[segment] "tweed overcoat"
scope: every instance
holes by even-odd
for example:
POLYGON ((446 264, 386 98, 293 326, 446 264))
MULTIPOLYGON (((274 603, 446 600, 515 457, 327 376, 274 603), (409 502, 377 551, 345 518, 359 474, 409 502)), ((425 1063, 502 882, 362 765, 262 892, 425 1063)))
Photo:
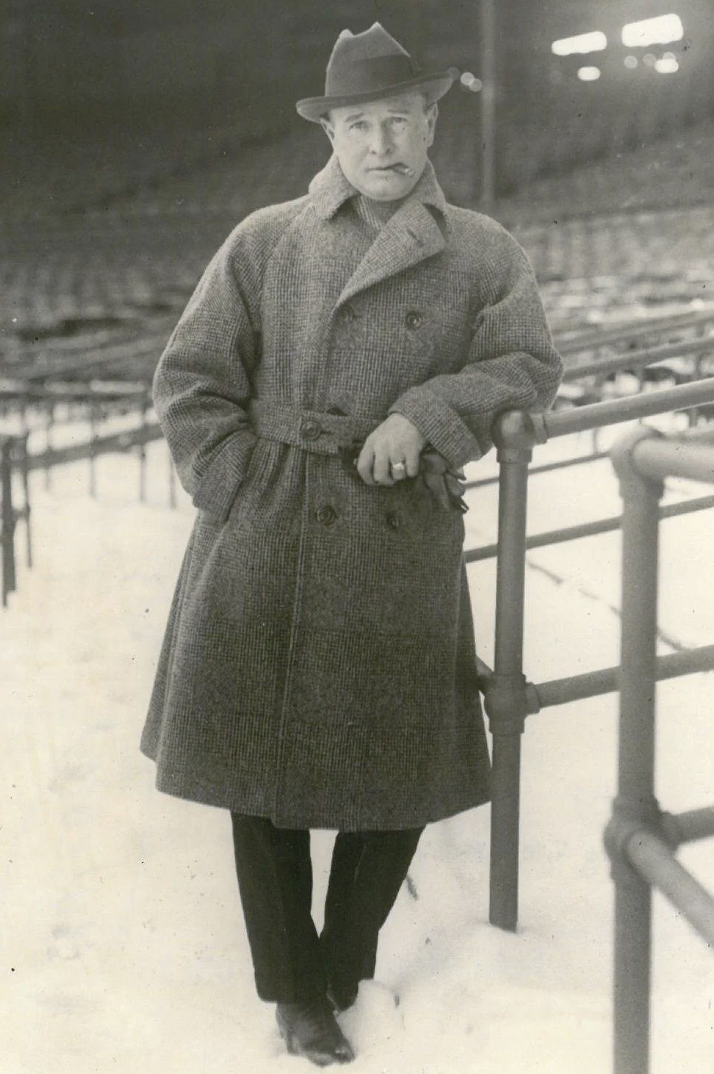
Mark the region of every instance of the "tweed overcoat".
POLYGON ((176 588, 141 747, 157 764, 157 787, 168 793, 272 820, 279 826, 353 830, 414 828, 482 803, 489 798, 489 756, 476 682, 474 639, 462 550, 463 516, 437 505, 419 481, 405 480, 392 487, 368 487, 339 460, 339 445, 362 439, 392 411, 407 416, 455 468, 479 457, 491 447, 489 432, 495 412, 508 407, 545 408, 551 403, 561 374, 530 265, 516 241, 492 219, 447 204, 429 163, 416 188, 373 239, 367 236, 351 201, 355 193, 333 157, 301 199, 254 212, 234 230, 209 265, 167 345, 155 375, 155 405, 181 479, 199 509, 176 588))

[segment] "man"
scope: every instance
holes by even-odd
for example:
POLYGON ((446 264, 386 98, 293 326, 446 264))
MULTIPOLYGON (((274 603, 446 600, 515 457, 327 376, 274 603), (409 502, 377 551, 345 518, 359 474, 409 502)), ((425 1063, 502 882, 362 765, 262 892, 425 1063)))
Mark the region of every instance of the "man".
POLYGON ((425 825, 487 801, 489 761, 477 687, 473 629, 462 552, 464 532, 455 474, 489 449, 493 416, 502 409, 547 407, 562 373, 527 259, 513 239, 493 220, 446 204, 426 155, 434 137, 438 100, 452 84, 450 74, 422 74, 402 47, 377 23, 362 34, 341 33, 328 64, 325 96, 298 101, 299 114, 325 128, 334 155, 303 198, 255 212, 238 226, 212 260, 167 346, 155 376, 155 403, 181 478, 199 510, 177 587, 141 748, 157 761, 159 790, 231 810, 240 891, 260 997, 277 1003, 277 1019, 288 1048, 322 1066, 354 1057, 334 1015, 356 1000, 359 981, 374 974, 378 933, 395 900, 425 825), (319 938, 311 917, 310 828, 337 829, 323 928, 319 938))

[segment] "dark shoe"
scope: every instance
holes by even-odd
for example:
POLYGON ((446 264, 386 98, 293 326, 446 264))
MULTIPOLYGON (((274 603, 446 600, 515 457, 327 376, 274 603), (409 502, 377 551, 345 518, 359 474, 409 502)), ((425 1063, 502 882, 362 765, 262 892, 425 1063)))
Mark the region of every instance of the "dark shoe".
POLYGON ((316 1065, 325 1066, 334 1063, 346 1064, 354 1059, 354 1053, 349 1043, 343 1034, 335 1018, 331 1005, 325 997, 321 996, 312 1000, 294 1003, 277 1003, 276 1016, 280 1032, 290 1054, 304 1056, 316 1065))

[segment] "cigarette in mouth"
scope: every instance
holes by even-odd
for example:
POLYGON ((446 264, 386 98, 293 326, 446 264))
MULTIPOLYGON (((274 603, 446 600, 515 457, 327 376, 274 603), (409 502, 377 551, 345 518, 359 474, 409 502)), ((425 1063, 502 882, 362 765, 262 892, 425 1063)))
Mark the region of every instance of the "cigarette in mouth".
POLYGON ((400 163, 393 166, 393 170, 407 176, 414 176, 414 170, 405 164, 400 163))

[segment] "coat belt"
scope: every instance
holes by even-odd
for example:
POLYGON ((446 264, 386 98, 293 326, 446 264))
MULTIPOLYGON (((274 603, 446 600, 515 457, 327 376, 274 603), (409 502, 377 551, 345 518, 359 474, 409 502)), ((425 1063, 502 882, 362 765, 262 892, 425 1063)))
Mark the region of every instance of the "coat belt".
POLYGON ((350 416, 310 410, 289 405, 257 400, 250 402, 249 414, 252 426, 258 436, 277 441, 317 454, 337 455, 341 447, 366 438, 379 423, 379 419, 355 418, 350 416))

